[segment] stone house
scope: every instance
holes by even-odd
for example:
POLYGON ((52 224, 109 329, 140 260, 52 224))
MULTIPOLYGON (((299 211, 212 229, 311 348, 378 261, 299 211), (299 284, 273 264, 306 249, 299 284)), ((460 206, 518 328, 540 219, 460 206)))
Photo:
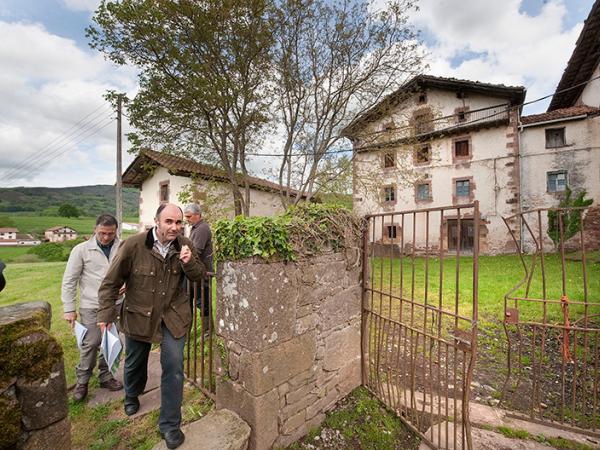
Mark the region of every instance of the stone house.
POLYGON ((45 231, 44 236, 46 241, 56 243, 60 243, 69 240, 73 240, 78 238, 78 232, 72 228, 67 226, 56 226, 50 228, 45 231))
MULTIPOLYGON (((232 191, 225 173, 214 167, 181 157, 144 149, 123 173, 123 186, 140 188, 139 213, 141 228, 153 226, 155 213, 160 204, 168 202, 176 204, 182 207, 186 205, 179 198, 180 193, 192 189, 193 200, 200 204, 210 218, 221 217, 234 218, 234 203, 232 191)), ((284 211, 279 195, 279 185, 259 178, 247 177, 250 187, 250 216, 271 216, 284 211)), ((294 190, 290 195, 297 195, 294 190)))
MULTIPOLYGON (((415 77, 347 127, 343 133, 352 141, 354 150, 354 209, 360 214, 431 208, 479 201, 481 214, 481 252, 491 254, 512 252, 514 245, 501 217, 530 209, 557 206, 568 186, 574 193, 584 190, 595 202, 586 219, 590 225, 600 221, 600 110, 600 0, 593 6, 547 112, 526 116, 521 116, 521 105, 525 97, 525 88, 422 75, 415 77)), ((442 247, 451 250, 456 247, 456 220, 449 217, 441 224, 432 217, 431 230, 441 230, 442 247)), ((467 252, 472 245, 473 223, 466 215, 461 227, 461 248, 467 252)), ((400 233, 398 225, 384 224, 383 230, 376 230, 375 240, 385 244, 400 233)), ((417 237, 417 246, 425 243, 417 237)), ((411 227, 410 217, 404 227, 411 227)))
MULTIPOLYGON (((491 84, 471 81, 421 75, 414 78, 347 127, 343 133, 352 140, 355 153, 353 198, 355 211, 360 214, 400 211, 470 203, 479 199, 482 216, 481 231, 481 248, 482 252, 497 253, 513 248, 501 217, 518 212, 520 191, 518 143, 520 107, 525 97, 525 88, 491 84)), ((440 216, 434 215, 430 224, 431 230, 442 230, 430 234, 431 242, 440 242, 445 249, 454 250, 458 240, 456 234, 457 218, 446 216, 440 225, 440 216)), ((473 216, 461 221, 461 250, 469 251, 473 244, 473 216)), ((391 223, 376 231, 375 240, 385 243, 400 234, 400 225, 391 223)), ((424 230, 417 229, 416 247, 424 246, 424 230)), ((410 216, 404 227, 411 230, 410 216)))

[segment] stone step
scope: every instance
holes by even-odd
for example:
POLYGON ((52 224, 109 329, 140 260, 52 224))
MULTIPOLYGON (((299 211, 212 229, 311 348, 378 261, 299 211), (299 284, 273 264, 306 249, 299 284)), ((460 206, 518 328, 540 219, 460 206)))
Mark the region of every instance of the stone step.
MULTIPOLYGON (((185 434, 185 442, 177 449, 184 450, 247 450, 250 434, 250 426, 235 413, 226 409, 222 409, 217 411, 214 410, 199 420, 182 427, 182 430, 185 434)), ((163 440, 152 449, 155 450, 163 450, 168 449, 164 440, 163 440)))

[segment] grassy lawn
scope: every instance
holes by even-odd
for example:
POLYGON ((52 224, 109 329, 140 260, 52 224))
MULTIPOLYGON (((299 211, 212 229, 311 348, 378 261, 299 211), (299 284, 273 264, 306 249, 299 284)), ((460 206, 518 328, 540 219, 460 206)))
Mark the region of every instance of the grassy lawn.
MULTIPOLYGON (((415 258, 414 262, 405 257, 401 262, 400 258, 375 258, 370 261, 372 267, 371 284, 374 289, 418 302, 439 305, 440 297, 446 310, 454 311, 456 299, 460 315, 470 316, 472 310, 473 282, 473 261, 471 257, 461 257, 458 262, 459 272, 458 290, 456 290, 457 261, 455 257, 445 257, 442 262, 443 274, 440 287, 440 258, 415 258)), ((511 255, 481 256, 479 260, 479 318, 482 326, 498 326, 502 323, 504 311, 504 296, 523 279, 525 273, 518 257, 511 255)), ((561 261, 558 254, 550 254, 545 256, 546 286, 546 298, 560 300, 562 291, 561 261)), ((576 259, 565 260, 567 293, 570 300, 584 300, 582 263, 576 259)), ((591 262, 586 266, 587 276, 588 301, 600 302, 600 263, 591 262)), ((543 310, 541 304, 529 302, 520 302, 520 320, 542 320, 543 310)), ((528 297, 543 298, 539 258, 538 258, 528 297)), ((389 297, 375 293, 373 297, 374 308, 389 312, 389 297)), ((548 321, 557 321, 563 317, 559 305, 547 307, 548 321)), ((392 314, 399 314, 398 300, 392 300, 392 314)), ((525 295, 525 284, 512 295, 519 297, 525 295)), ((571 306, 571 316, 575 316, 584 308, 571 306)), ((531 266, 532 257, 525 257, 526 265, 531 266)), ((596 311, 590 309, 589 314, 600 314, 600 310, 596 311)), ((594 262, 597 255, 591 254, 591 258, 594 262)))
POLYGON ((2 246, 0 249, 0 259, 6 263, 13 262, 17 258, 22 255, 27 254, 31 246, 8 247, 2 246))

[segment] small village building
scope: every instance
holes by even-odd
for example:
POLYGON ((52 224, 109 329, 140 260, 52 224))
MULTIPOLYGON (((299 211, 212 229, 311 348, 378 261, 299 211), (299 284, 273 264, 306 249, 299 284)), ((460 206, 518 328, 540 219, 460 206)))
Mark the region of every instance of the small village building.
POLYGON ((56 226, 46 230, 44 234, 45 240, 49 242, 57 243, 61 243, 70 240, 78 239, 78 232, 72 228, 67 226, 56 226))
MULTIPOLYGON (((151 150, 143 150, 123 173, 123 186, 140 188, 139 213, 141 229, 153 226, 155 212, 162 203, 173 203, 183 208, 188 201, 181 201, 181 193, 189 193, 189 200, 199 203, 204 211, 203 214, 210 219, 234 217, 234 201, 231 187, 225 172, 214 167, 185 158, 151 150)), ((279 196, 280 185, 255 177, 247 177, 250 187, 250 216, 271 216, 285 211, 279 196)), ((295 196, 297 192, 292 190, 291 195, 295 196)))
POLYGON ((17 237, 18 229, 16 228, 6 227, 4 228, 0 228, 0 241, 7 242, 12 242, 16 241, 17 237))

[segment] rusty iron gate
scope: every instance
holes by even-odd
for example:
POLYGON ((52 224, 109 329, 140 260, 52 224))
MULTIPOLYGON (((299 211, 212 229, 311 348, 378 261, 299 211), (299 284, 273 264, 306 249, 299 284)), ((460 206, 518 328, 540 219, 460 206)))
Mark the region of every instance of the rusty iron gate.
POLYGON ((470 388, 477 351, 477 307, 480 218, 478 202, 464 205, 370 215, 364 237, 362 340, 363 384, 392 410, 433 449, 462 448, 472 449, 471 430, 469 415, 470 388))
POLYGON ((600 385, 600 298, 597 298, 600 284, 598 277, 590 279, 590 266, 600 261, 589 261, 587 245, 595 231, 583 226, 588 208, 556 208, 527 211, 504 219, 516 246, 524 272, 523 278, 505 297, 505 312, 504 327, 508 343, 506 380, 503 388, 502 405, 520 413, 515 415, 537 422, 547 423, 553 426, 566 429, 577 427, 577 431, 600 437, 599 393, 600 385))
POLYGON ((202 281, 202 289, 198 289, 198 283, 188 283, 188 292, 191 299, 192 314, 193 320, 189 331, 186 345, 184 370, 186 379, 202 391, 208 397, 215 401, 215 377, 213 365, 214 314, 213 291, 214 273, 208 273, 209 278, 202 281), (202 318, 206 305, 210 305, 209 312, 209 320, 203 325, 202 318))

